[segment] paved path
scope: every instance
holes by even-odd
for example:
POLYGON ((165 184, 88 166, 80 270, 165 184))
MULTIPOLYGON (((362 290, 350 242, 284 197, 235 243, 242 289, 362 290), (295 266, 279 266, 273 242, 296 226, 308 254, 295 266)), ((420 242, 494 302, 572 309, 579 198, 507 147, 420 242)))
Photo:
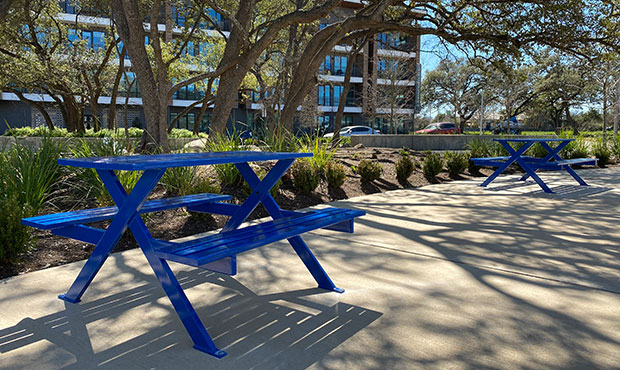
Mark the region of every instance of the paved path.
POLYGON ((516 183, 516 176, 503 176, 486 189, 476 186, 483 180, 455 182, 356 198, 335 204, 365 210, 369 213, 358 221, 354 235, 320 231, 308 236, 307 241, 337 285, 347 290, 343 295, 313 289, 315 283, 287 245, 281 242, 239 256, 239 274, 233 278, 176 265, 180 280, 216 343, 230 354, 221 361, 192 349, 192 344, 140 252, 133 250, 113 255, 77 306, 54 298, 69 286, 83 262, 31 273, 0 282, 0 369, 380 369, 583 368, 620 368, 620 168, 579 172, 591 187, 576 187, 566 174, 542 174, 557 194, 544 194, 535 183, 516 183))

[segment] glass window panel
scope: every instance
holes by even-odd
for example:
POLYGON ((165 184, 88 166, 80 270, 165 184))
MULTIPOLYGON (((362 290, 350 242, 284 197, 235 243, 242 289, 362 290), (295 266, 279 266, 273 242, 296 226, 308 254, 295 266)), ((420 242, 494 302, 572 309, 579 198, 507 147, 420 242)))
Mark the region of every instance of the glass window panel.
POLYGON ((333 105, 337 106, 339 104, 341 93, 342 95, 343 90, 343 86, 334 86, 334 94, 333 105))
POLYGON ((187 116, 187 128, 188 130, 192 130, 194 129, 195 119, 195 114, 193 113, 188 113, 187 116))
POLYGON ((101 49, 105 47, 105 33, 103 32, 97 31, 93 31, 92 34, 93 38, 92 40, 93 48, 96 49, 101 49))

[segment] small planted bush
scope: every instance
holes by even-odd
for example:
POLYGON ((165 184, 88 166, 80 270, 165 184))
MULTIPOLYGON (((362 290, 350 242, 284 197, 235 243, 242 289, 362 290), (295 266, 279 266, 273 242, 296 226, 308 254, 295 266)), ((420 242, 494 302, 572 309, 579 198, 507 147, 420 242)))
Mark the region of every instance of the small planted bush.
POLYGON ((527 154, 533 157, 538 158, 544 158, 549 154, 547 150, 539 143, 535 143, 533 146, 528 149, 527 154))
POLYGON ((561 152, 561 156, 566 159, 587 158, 589 155, 589 148, 585 138, 580 136, 573 141, 568 144, 561 152))
POLYGON ((0 199, 0 261, 11 261, 17 258, 20 254, 29 250, 32 245, 32 239, 31 228, 21 224, 21 219, 32 215, 18 200, 13 197, 6 197, 2 196, 0 199))
POLYGON ((174 196, 181 196, 193 194, 208 193, 212 193, 216 194, 220 192, 220 188, 203 175, 200 167, 192 167, 184 167, 168 168, 165 173, 160 182, 168 194, 174 196))
MULTIPOLYGON (((490 147, 489 142, 480 138, 473 138, 468 145, 470 152, 470 158, 482 158, 490 156, 490 147)), ((480 167, 475 165, 473 162, 469 161, 468 165, 468 169, 471 174, 475 174, 479 173, 480 167)))
POLYGON ((346 179, 346 171, 345 167, 341 164, 337 162, 333 161, 329 161, 326 166, 326 179, 329 187, 336 188, 341 187, 344 183, 346 179))
POLYGON ((3 188, 5 194, 16 199, 20 204, 27 205, 36 215, 43 206, 49 198, 54 185, 58 182, 62 171, 57 162, 62 151, 61 143, 53 141, 44 136, 39 149, 17 143, 7 152, 3 154, 2 175, 3 188))
POLYGON ((358 164, 357 168, 357 172, 361 177, 361 183, 369 183, 376 180, 380 178, 382 171, 382 166, 377 162, 365 159, 358 164))
MULTIPOLYGON (((126 144, 122 139, 110 138, 106 138, 99 141, 92 141, 80 140, 79 144, 70 149, 74 157, 90 157, 113 156, 129 155, 133 153, 134 148, 130 148, 128 152, 126 144)), ((96 171, 88 168, 76 168, 74 170, 76 183, 74 185, 79 189, 83 191, 87 198, 92 198, 96 200, 98 204, 103 206, 113 204, 112 199, 96 171)), ((124 188, 128 191, 134 188, 141 175, 141 171, 116 171, 116 174, 124 188)))
POLYGON ((427 151, 424 161, 423 160, 422 170, 425 176, 429 178, 434 178, 442 171, 443 167, 443 162, 439 153, 427 151))
POLYGON ((299 146, 302 151, 314 153, 311 160, 316 169, 319 171, 320 175, 325 175, 327 165, 333 158, 336 150, 330 150, 329 148, 330 140, 318 137, 312 139, 308 134, 299 140, 299 146))
POLYGON ((595 142, 593 149, 593 155, 599 159, 597 163, 599 167, 605 167, 609 162, 612 153, 609 147, 606 142, 600 139, 595 142))
POLYGON ((446 167, 451 177, 456 177, 462 173, 468 168, 469 162, 469 158, 468 154, 464 153, 452 152, 447 152, 444 157, 444 160, 446 164, 446 167))
MULTIPOLYGON (((216 152, 235 151, 243 150, 245 148, 239 134, 234 131, 230 136, 222 135, 213 135, 206 143, 204 148, 208 151, 216 152)), ((227 163, 225 164, 213 165, 221 185, 222 187, 233 187, 241 184, 242 177, 238 170, 234 164, 227 163)))
POLYGON ((407 155, 402 155, 397 162, 395 167, 397 180, 402 183, 405 183, 412 174, 415 168, 414 163, 411 158, 407 155))
POLYGON ((294 186, 298 193, 303 194, 308 194, 315 190, 319 183, 320 179, 319 173, 312 163, 309 159, 304 158, 296 161, 293 165, 291 170, 293 179, 294 186))

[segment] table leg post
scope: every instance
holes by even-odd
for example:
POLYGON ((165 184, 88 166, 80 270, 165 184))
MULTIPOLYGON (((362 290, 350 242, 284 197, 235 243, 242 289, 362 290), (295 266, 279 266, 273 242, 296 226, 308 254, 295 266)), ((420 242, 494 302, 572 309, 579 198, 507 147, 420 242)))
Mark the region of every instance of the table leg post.
POLYGON ((134 229, 141 229, 143 224, 139 225, 135 221, 132 226, 132 230, 146 257, 161 285, 171 302, 176 312, 194 343, 194 348, 218 358, 224 357, 226 352, 217 348, 188 299, 178 281, 166 261, 159 258, 155 255, 149 241, 145 240, 146 234, 139 232, 134 232, 134 229))
MULTIPOLYGON (((132 216, 129 226, 132 233, 143 252, 161 285, 194 343, 194 348, 218 358, 224 357, 226 352, 218 349, 215 345, 185 294, 169 266, 165 261, 157 257, 151 243, 152 238, 140 215, 132 216)), ((101 171, 100 176, 115 202, 125 204, 126 193, 114 173, 101 171)), ((164 171, 146 171, 144 175, 150 177, 153 185, 147 190, 137 185, 128 197, 131 197, 135 192, 139 194, 144 193, 144 200, 163 175, 164 171)))
POLYGON ((300 236, 296 236, 287 240, 301 259, 317 283, 320 288, 340 293, 344 293, 344 289, 336 287, 318 261, 314 255, 300 236))
POLYGON ((569 166, 566 166, 565 169, 581 186, 588 186, 588 185, 576 172, 576 171, 569 166))
MULTIPOLYGON (((268 194, 268 190, 273 186, 286 170, 291 165, 292 161, 284 162, 280 160, 273 169, 277 175, 276 179, 268 178, 271 173, 267 175, 262 182, 247 163, 237 164, 238 169, 250 187, 255 191, 264 181, 269 181, 269 188, 260 201, 272 218, 276 219, 284 217, 281 210, 271 195, 268 194)), ((344 292, 344 289, 336 287, 309 248, 300 236, 287 239, 291 245, 303 262, 318 284, 320 288, 340 293, 344 292)))
POLYGON ((65 294, 59 295, 59 298, 72 303, 76 303, 80 301, 81 297, 101 268, 111 252, 127 228, 128 224, 137 214, 139 208, 162 175, 156 172, 147 172, 141 177, 132 193, 128 196, 126 195, 113 171, 102 171, 99 174, 111 193, 114 193, 114 199, 119 209, 118 213, 96 246, 93 252, 81 270, 76 279, 69 289, 65 294), (119 189, 114 189, 108 184, 118 184, 119 189))

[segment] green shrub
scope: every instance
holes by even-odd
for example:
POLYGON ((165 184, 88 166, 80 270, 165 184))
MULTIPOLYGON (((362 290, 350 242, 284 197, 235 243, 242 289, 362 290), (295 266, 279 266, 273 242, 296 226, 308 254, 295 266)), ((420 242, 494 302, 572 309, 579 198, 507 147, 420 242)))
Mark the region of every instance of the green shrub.
POLYGON ((317 137, 313 139, 307 134, 299 140, 299 146, 302 152, 309 152, 313 153, 311 160, 313 164, 321 176, 325 175, 327 163, 333 159, 336 150, 329 150, 329 139, 317 137))
POLYGON ((298 152, 298 141, 294 135, 284 129, 278 128, 275 130, 268 130, 264 129, 257 132, 257 137, 260 138, 260 146, 263 151, 278 152, 298 152))
POLYGON ((62 152, 62 146, 60 142, 55 141, 43 136, 39 150, 27 145, 23 145, 18 142, 5 153, 3 153, 2 175, 1 179, 3 195, 7 195, 17 200, 19 204, 26 205, 36 214, 50 197, 53 187, 60 179, 62 170, 57 162, 62 152))
MULTIPOLYGON (((488 141, 480 138, 475 138, 470 141, 468 145, 470 152, 469 154, 470 158, 480 158, 489 157, 491 153, 491 146, 488 141)), ((468 164, 468 169, 471 174, 475 174, 479 172, 480 167, 475 165, 473 162, 469 161, 468 164)))
POLYGON ((293 165, 291 170, 294 184, 295 188, 299 193, 304 194, 308 194, 315 190, 319 183, 320 179, 320 174, 308 158, 303 158, 296 161, 293 165))
MULTIPOLYGON (((234 132, 228 136, 227 135, 217 134, 211 136, 205 144, 205 149, 208 151, 214 152, 237 151, 245 149, 243 142, 240 137, 239 133, 234 132)), ((242 177, 240 173, 234 164, 226 163, 228 164, 223 164, 213 165, 221 185, 225 187, 231 187, 241 185, 242 177)))
POLYGON ((29 250, 33 243, 32 236, 32 229, 21 224, 22 218, 31 216, 31 212, 17 200, 12 197, 0 197, 0 261, 5 261, 9 262, 13 260, 21 254, 29 250))
POLYGON ((538 158, 544 158, 549 154, 547 150, 539 143, 535 143, 534 145, 527 150, 526 154, 533 157, 538 158))
POLYGON ((616 161, 620 162, 620 135, 618 135, 613 141, 612 150, 615 157, 616 161))
POLYGON ((439 153, 427 151, 423 162, 422 169, 424 175, 430 178, 434 178, 442 171, 443 167, 443 162, 439 153))
POLYGON ((606 142, 599 138, 595 143, 593 147, 593 155, 599 159, 597 163, 599 167, 605 167, 609 162, 612 153, 609 147, 606 142))
POLYGON ((160 182, 166 191, 166 193, 172 196, 181 196, 193 194, 208 193, 219 193, 220 191, 219 187, 204 176, 203 175, 201 167, 191 166, 193 167, 182 167, 168 168, 162 178, 160 182))
POLYGON ((358 164, 357 168, 357 172, 361 177, 361 183, 369 183, 376 180, 380 178, 382 171, 382 166, 377 162, 365 159, 358 164))
POLYGON ((399 182, 405 183, 412 174, 414 170, 414 164, 409 155, 402 155, 397 162, 395 167, 396 171, 396 176, 399 182))
POLYGON ((194 135, 193 131, 192 131, 185 129, 181 129, 173 128, 169 135, 170 138, 194 138, 198 137, 203 138, 207 138, 208 136, 207 134, 200 132, 199 131, 198 135, 194 135))
POLYGON ((444 157, 445 164, 449 174, 451 177, 455 177, 459 175, 465 171, 468 167, 469 163, 469 157, 467 153, 447 152, 444 157))
POLYGON ((341 164, 337 162, 333 161, 329 161, 326 166, 326 179, 329 187, 336 188, 341 187, 344 183, 346 179, 346 171, 345 167, 341 164))
MULTIPOLYGON (((119 138, 105 138, 102 140, 90 141, 84 140, 80 140, 78 145, 69 149, 74 157, 94 157, 132 155, 135 149, 132 146, 127 152, 126 142, 119 138)), ((114 203, 106 188, 95 170, 88 168, 74 168, 73 172, 77 181, 74 185, 79 189, 82 190, 82 194, 86 194, 86 198, 93 198, 100 206, 110 205, 114 203)), ((126 191, 131 191, 141 176, 142 171, 115 171, 116 174, 126 191)))
POLYGON ((589 148, 587 143, 584 137, 580 136, 575 139, 575 140, 570 142, 561 152, 561 156, 566 159, 587 158, 589 155, 589 148))

